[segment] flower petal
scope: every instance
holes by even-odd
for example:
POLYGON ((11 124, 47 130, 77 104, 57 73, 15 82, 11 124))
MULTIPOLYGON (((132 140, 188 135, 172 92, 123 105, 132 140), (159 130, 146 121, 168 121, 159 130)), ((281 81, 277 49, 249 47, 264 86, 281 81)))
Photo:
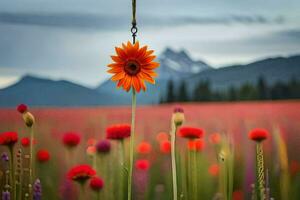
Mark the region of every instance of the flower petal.
POLYGON ((148 74, 142 71, 139 73, 143 76, 143 80, 144 79, 150 83, 153 84, 155 84, 155 80, 148 74))
POLYGON ((157 57, 153 55, 153 56, 144 57, 144 58, 139 60, 140 63, 143 64, 147 64, 153 61, 153 60, 157 57))
POLYGON ((111 56, 112 60, 117 63, 121 63, 124 62, 120 57, 116 56, 111 56))
POLYGON ((123 71, 123 68, 119 67, 115 67, 106 71, 109 73, 119 73, 123 71))
POLYGON ((123 71, 119 73, 114 75, 115 76, 112 76, 111 80, 113 81, 117 81, 123 78, 124 78, 125 74, 125 72, 123 71))
POLYGON ((160 64, 157 62, 151 62, 151 63, 143 65, 142 66, 143 69, 154 69, 158 67, 159 67, 160 64))
POLYGON ((122 49, 118 47, 115 47, 115 50, 117 54, 122 60, 126 60, 127 56, 126 52, 122 49))
POLYGON ((141 87, 140 82, 138 78, 134 76, 132 78, 134 89, 135 87, 136 92, 138 92, 139 94, 141 87))
POLYGON ((146 73, 152 77, 156 77, 157 75, 157 73, 156 72, 152 70, 142 69, 141 71, 145 73, 146 73))

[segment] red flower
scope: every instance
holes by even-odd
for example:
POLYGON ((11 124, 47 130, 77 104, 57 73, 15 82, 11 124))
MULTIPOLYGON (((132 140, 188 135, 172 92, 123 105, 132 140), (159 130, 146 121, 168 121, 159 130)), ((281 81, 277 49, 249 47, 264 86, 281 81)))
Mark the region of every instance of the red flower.
POLYGON ((23 137, 21 140, 21 144, 23 147, 27 147, 30 146, 30 139, 27 137, 23 137))
POLYGON ((151 152, 152 148, 151 144, 146 142, 142 142, 138 145, 137 150, 137 152, 141 154, 149 154, 151 152))
POLYGON ((217 176, 219 173, 219 165, 217 164, 213 164, 209 167, 208 171, 210 175, 211 174, 213 176, 217 176))
POLYGON ((77 146, 80 142, 81 139, 79 134, 74 132, 68 132, 64 134, 63 139, 63 144, 68 147, 71 148, 77 146))
POLYGON ((87 146, 86 153, 89 155, 94 155, 96 152, 96 147, 94 146, 89 146, 88 148, 87 146))
POLYGON ((164 132, 161 132, 157 134, 156 139, 159 143, 160 142, 165 141, 169 139, 169 134, 164 132))
POLYGON ((18 141, 18 134, 15 132, 4 132, 0 134, 0 145, 12 146, 13 145, 18 141))
POLYGON ((96 140, 95 138, 89 138, 87 141, 87 145, 90 146, 91 146, 95 145, 97 141, 96 140))
POLYGON ((205 145, 205 143, 203 139, 198 139, 194 140, 189 140, 188 143, 188 149, 192 151, 202 151, 204 149, 205 145))
POLYGON ((290 172, 292 176, 293 176, 297 175, 300 171, 300 163, 294 160, 292 160, 290 164, 290 172))
POLYGON ((209 141, 213 144, 219 144, 221 140, 221 135, 218 133, 214 133, 209 136, 209 141))
POLYGON ((99 177, 93 177, 90 182, 90 184, 89 184, 91 189, 97 192, 98 192, 102 189, 104 185, 104 181, 99 177))
POLYGON ((188 127, 183 127, 181 128, 180 128, 179 132, 179 136, 191 139, 199 138, 203 137, 204 133, 204 130, 200 128, 188 127))
POLYGON ((43 149, 39 150, 37 153, 37 157, 38 161, 42 163, 46 162, 50 159, 50 155, 48 151, 43 149))
POLYGON ((72 180, 77 181, 82 184, 84 184, 87 180, 96 175, 96 171, 93 169, 88 165, 82 164, 84 165, 78 165, 70 169, 67 175, 68 178, 72 180))
POLYGON ((249 133, 249 137, 250 139, 255 141, 260 142, 266 139, 267 138, 269 134, 267 130, 259 128, 258 128, 251 130, 249 133))
POLYGON ((114 125, 107 128, 106 131, 106 135, 107 139, 110 139, 121 140, 125 138, 130 137, 131 131, 131 126, 126 124, 117 124, 119 125, 114 125))
POLYGON ((23 114, 24 113, 28 110, 28 109, 27 105, 23 104, 21 104, 17 106, 17 111, 23 114))
POLYGON ((165 154, 169 154, 171 150, 171 145, 170 141, 164 141, 160 143, 160 151, 165 154))
POLYGON ((233 192, 233 198, 232 196, 233 200, 244 200, 244 198, 243 191, 239 190, 237 190, 233 192))
POLYGON ((150 166, 150 165, 149 161, 144 159, 139 159, 141 160, 137 160, 135 164, 135 167, 140 170, 148 170, 150 166))

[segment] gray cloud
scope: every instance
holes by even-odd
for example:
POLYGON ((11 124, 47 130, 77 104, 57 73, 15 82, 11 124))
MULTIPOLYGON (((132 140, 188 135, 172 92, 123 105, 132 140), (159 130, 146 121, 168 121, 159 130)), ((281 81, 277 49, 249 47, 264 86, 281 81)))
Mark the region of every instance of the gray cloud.
MULTIPOLYGON (((130 22, 128 17, 120 16, 99 15, 87 14, 63 13, 15 13, 2 12, 0 15, 0 23, 7 24, 27 25, 46 26, 67 29, 90 30, 117 30, 126 28, 130 22)), ((231 25, 242 24, 246 25, 257 24, 280 24, 285 22, 285 18, 281 16, 269 18, 261 15, 228 15, 224 16, 203 17, 197 16, 167 17, 141 16, 138 21, 145 26, 167 26, 196 25, 207 25, 212 24, 231 25)))
POLYGON ((300 43, 300 27, 299 29, 295 29, 282 31, 276 33, 275 35, 278 37, 283 38, 281 39, 286 39, 292 42, 296 42, 300 43))

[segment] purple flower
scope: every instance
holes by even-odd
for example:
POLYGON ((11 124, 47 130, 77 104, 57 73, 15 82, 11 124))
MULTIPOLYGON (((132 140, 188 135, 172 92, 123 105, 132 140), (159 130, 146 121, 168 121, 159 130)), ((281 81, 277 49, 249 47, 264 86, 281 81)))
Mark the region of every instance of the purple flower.
POLYGON ((9 191, 6 191, 2 192, 2 200, 10 200, 10 192, 9 191))
POLYGON ((183 108, 179 107, 174 108, 174 111, 172 112, 176 113, 180 112, 178 113, 184 113, 184 112, 183 108))
POLYGON ((41 183, 39 179, 36 179, 35 183, 34 181, 33 192, 33 200, 41 200, 42 196, 42 188, 41 183))
POLYGON ((7 153, 5 151, 3 154, 2 152, 1 158, 3 161, 8 162, 9 161, 9 157, 7 153))
POLYGON ((98 153, 108 153, 110 151, 111 147, 111 143, 107 140, 101 140, 103 141, 99 141, 96 145, 96 149, 98 153))

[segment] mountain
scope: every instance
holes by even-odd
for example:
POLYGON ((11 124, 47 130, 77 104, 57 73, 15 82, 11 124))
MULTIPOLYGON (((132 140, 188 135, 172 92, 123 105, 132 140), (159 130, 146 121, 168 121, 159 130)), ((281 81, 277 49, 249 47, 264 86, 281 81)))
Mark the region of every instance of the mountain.
MULTIPOLYGON (((213 89, 220 90, 233 86, 237 87, 244 83, 256 83, 259 77, 264 77, 265 81, 269 84, 279 81, 285 82, 291 79, 300 77, 300 56, 282 57, 270 58, 244 65, 229 66, 216 69, 201 61, 195 61, 184 51, 176 51, 168 48, 157 58, 161 65, 158 69, 159 76, 156 81, 156 85, 147 84, 147 92, 140 92, 137 97, 139 104, 157 104, 162 96, 165 96, 169 80, 172 79, 176 88, 183 80, 189 92, 193 92, 194 87, 201 81, 209 80, 213 89)), ((94 89, 87 88, 71 82, 62 80, 58 81, 40 78, 26 75, 20 81, 6 88, 0 90, 0 107, 10 107, 15 106, 20 103, 25 103, 34 106, 84 106, 107 105, 127 105, 131 103, 131 92, 127 93, 122 90, 116 90, 116 83, 109 80, 104 82, 94 89)))
POLYGON ((102 92, 95 92, 94 90, 78 85, 74 83, 62 80, 60 81, 55 81, 36 77, 27 75, 23 77, 20 81, 4 89, 0 89, 0 106, 5 107, 12 107, 17 105, 21 103, 25 103, 29 105, 40 106, 85 106, 100 105, 115 104, 122 103, 116 98, 112 98, 115 96, 112 94, 108 95, 102 92))
POLYGON ((161 79, 181 79, 206 70, 212 69, 212 67, 202 61, 196 61, 192 60, 188 54, 183 50, 177 52, 169 48, 165 48, 167 49, 160 55, 158 59, 160 63, 160 67, 158 68, 158 72, 160 76, 161 79))
POLYGON ((213 70, 207 70, 193 76, 186 80, 189 85, 195 86, 198 82, 202 81, 209 80, 212 88, 219 90, 225 89, 231 86, 238 87, 246 82, 252 84, 256 84, 259 77, 263 77, 268 84, 272 84, 279 81, 282 82, 286 82, 293 78, 300 78, 300 56, 298 56, 270 58, 244 65, 229 66, 213 70))

